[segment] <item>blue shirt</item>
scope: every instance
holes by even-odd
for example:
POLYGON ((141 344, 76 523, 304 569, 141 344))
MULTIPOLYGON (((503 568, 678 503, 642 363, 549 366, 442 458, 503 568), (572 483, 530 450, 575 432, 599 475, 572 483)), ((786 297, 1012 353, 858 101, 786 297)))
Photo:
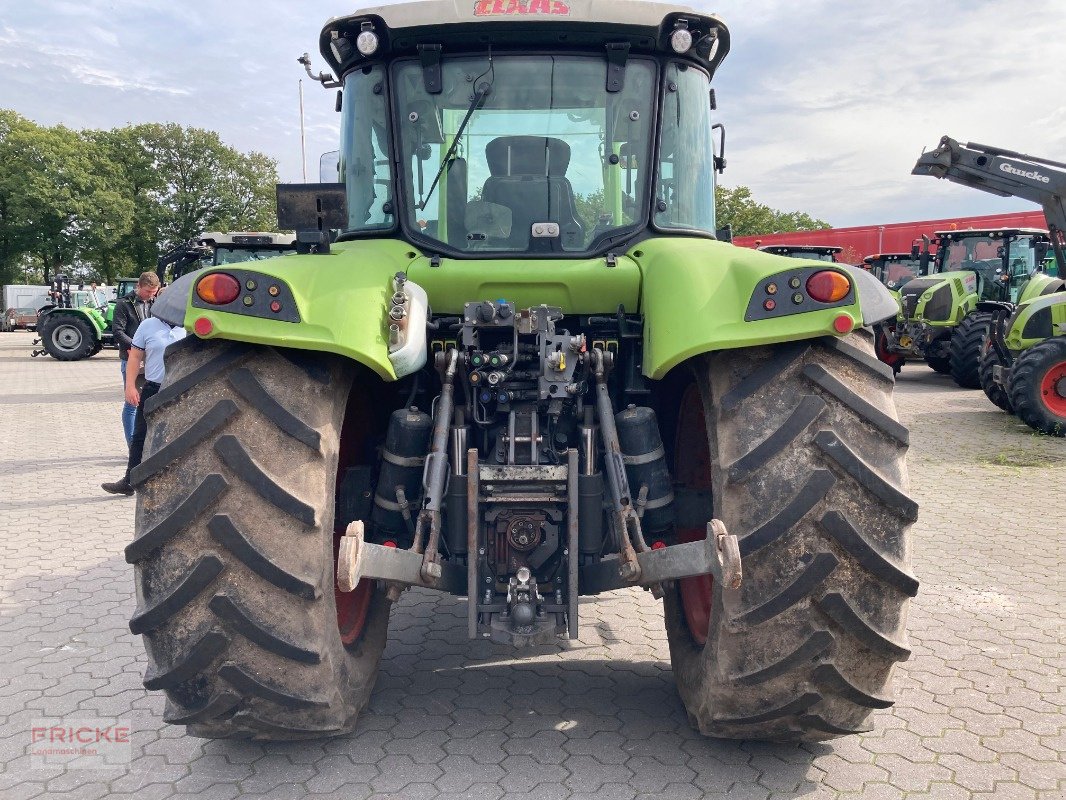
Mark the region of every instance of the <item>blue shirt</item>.
POLYGON ((154 383, 162 383, 165 373, 163 354, 167 346, 185 337, 186 331, 180 327, 172 327, 158 318, 150 317, 139 325, 133 338, 133 346, 145 352, 145 380, 154 383))

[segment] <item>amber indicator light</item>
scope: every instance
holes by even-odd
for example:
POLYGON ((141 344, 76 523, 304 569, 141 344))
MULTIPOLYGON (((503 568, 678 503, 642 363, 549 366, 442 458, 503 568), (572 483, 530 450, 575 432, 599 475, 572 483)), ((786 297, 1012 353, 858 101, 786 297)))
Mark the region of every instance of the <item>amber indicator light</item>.
POLYGON ((820 302, 827 303, 837 302, 847 296, 850 291, 850 281, 842 273, 831 270, 824 270, 812 274, 806 281, 806 292, 814 299, 820 302))
POLYGON ((241 285, 237 279, 227 273, 211 273, 199 279, 196 286, 196 295, 205 302, 214 305, 226 305, 237 299, 241 292, 241 285))

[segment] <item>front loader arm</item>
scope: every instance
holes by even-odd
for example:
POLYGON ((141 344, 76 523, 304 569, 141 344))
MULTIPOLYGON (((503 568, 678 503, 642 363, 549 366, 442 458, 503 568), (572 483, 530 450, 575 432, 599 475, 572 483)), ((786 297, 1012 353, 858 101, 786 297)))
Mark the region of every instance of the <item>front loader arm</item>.
POLYGON ((1035 202, 1042 207, 1051 235, 1057 263, 1065 264, 1063 235, 1066 230, 1066 164, 1013 151, 974 143, 961 143, 944 135, 935 150, 921 155, 912 171, 916 175, 927 175, 1004 197, 1017 197, 1035 202))

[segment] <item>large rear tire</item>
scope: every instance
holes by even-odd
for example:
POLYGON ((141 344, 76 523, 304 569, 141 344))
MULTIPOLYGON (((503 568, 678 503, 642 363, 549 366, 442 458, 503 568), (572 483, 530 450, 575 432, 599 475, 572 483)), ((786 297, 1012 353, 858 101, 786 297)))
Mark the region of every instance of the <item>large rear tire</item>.
POLYGON ((165 720, 199 736, 286 739, 335 735, 350 731, 371 693, 386 638, 390 602, 372 583, 335 598, 334 498, 340 437, 353 371, 343 360, 232 343, 206 343, 190 338, 168 350, 166 381, 157 395, 147 401, 148 435, 144 461, 131 474, 138 491, 135 540, 126 548, 126 560, 136 566, 137 609, 129 628, 144 637, 149 663, 144 686, 167 693, 165 720))
MULTIPOLYGON (((870 334, 858 332, 841 341, 830 339, 722 352, 695 360, 696 382, 682 398, 677 435, 678 443, 705 441, 714 513, 740 541, 744 578, 740 590, 728 590, 708 579, 682 581, 665 593, 666 625, 677 688, 693 723, 705 734, 721 738, 821 740, 859 731, 871 710, 892 705, 885 691, 895 662, 909 657, 905 629, 908 600, 917 593, 918 581, 908 573, 908 528, 917 517, 917 505, 905 495, 908 433, 895 417, 892 370, 875 358, 870 334)), ((675 453, 675 467, 701 461, 701 446, 691 444, 675 453)), ((680 482, 695 490, 697 482, 682 468, 680 482)))
POLYGON ((986 337, 984 347, 979 366, 979 375, 981 387, 989 400, 999 408, 1009 413, 1014 412, 1009 393, 1006 388, 994 381, 994 368, 1003 364, 997 352, 986 337))
POLYGON ((960 388, 973 389, 981 388, 979 369, 984 342, 992 316, 990 312, 975 311, 967 315, 956 328, 952 335, 949 346, 949 358, 951 375, 960 388))
POLYGON ((54 358, 61 361, 75 361, 90 357, 97 340, 97 331, 85 318, 66 313, 58 314, 48 314, 40 332, 42 346, 54 358))
POLYGON ((1066 436, 1066 336, 1057 336, 1045 340, 1025 350, 1015 361, 1011 372, 1010 395, 1017 416, 1035 430, 1049 435, 1061 437, 1066 436))

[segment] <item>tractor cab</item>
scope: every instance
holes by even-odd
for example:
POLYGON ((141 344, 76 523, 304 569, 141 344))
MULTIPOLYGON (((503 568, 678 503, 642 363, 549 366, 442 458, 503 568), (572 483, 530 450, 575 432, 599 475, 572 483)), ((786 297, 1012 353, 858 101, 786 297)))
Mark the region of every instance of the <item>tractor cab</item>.
POLYGON ((840 263, 838 255, 844 248, 837 246, 805 245, 775 244, 767 245, 756 248, 760 251, 791 258, 840 263))
POLYGON ((931 275, 943 275, 955 272, 968 272, 976 276, 976 291, 980 300, 1017 301, 1021 288, 1031 275, 1041 270, 1050 247, 1050 240, 1046 231, 1038 229, 1003 228, 983 230, 945 231, 936 233, 937 250, 931 269, 931 275))
POLYGON ((911 253, 881 253, 865 257, 863 261, 864 266, 884 285, 890 290, 898 292, 901 287, 911 279, 918 277, 922 260, 911 253))
POLYGON ((340 240, 398 234, 414 245, 453 258, 551 258, 601 254, 652 230, 715 235, 714 174, 725 162, 713 148, 711 75, 728 51, 728 31, 716 17, 694 13, 664 13, 664 8, 628 3, 614 26, 582 21, 578 11, 559 1, 529 4, 480 2, 471 17, 448 2, 385 7, 330 21, 323 32, 322 49, 343 86, 341 147, 337 171, 346 188, 348 216, 340 240))
POLYGON ((213 254, 207 261, 214 266, 240 263, 265 259, 295 253, 295 235, 272 232, 237 232, 233 233, 205 232, 196 241, 197 245, 210 248, 213 254))

